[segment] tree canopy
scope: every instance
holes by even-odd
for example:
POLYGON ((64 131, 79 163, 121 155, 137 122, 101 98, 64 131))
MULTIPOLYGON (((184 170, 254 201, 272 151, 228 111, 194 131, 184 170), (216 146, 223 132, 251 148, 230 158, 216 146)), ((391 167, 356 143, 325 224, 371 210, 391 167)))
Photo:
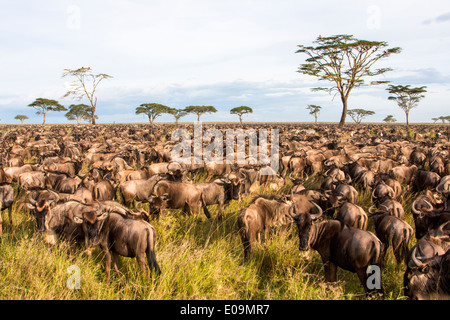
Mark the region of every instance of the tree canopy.
POLYGON ((316 124, 318 120, 318 116, 320 112, 321 108, 321 106, 315 105, 309 105, 305 108, 308 109, 310 111, 309 114, 314 116, 315 120, 316 124))
POLYGON ((215 107, 211 106, 188 106, 183 110, 189 113, 192 113, 197 115, 197 120, 199 123, 201 115, 208 113, 216 113, 217 111, 215 107))
POLYGON ((67 111, 67 109, 57 101, 52 99, 38 98, 37 99, 28 105, 28 107, 32 107, 36 109, 37 110, 36 114, 39 115, 43 114, 43 123, 41 124, 45 125, 48 112, 53 111, 67 111))
MULTIPOLYGON (((90 124, 92 120, 92 107, 85 104, 73 104, 69 106, 69 110, 65 115, 65 117, 69 120, 76 120, 78 124, 80 124, 82 120, 88 121, 90 124)), ((98 117, 97 115, 93 116, 97 119, 98 117)))
POLYGON ((375 112, 370 110, 360 109, 351 109, 347 111, 347 113, 353 120, 356 124, 360 124, 362 120, 363 119, 368 116, 376 114, 375 113, 375 112))
POLYGON ((348 98, 352 89, 363 86, 368 86, 381 84, 389 82, 384 80, 376 80, 366 83, 365 78, 378 76, 392 70, 391 68, 382 68, 374 69, 374 64, 380 60, 402 51, 399 47, 389 48, 387 43, 382 41, 370 41, 357 39, 351 35, 335 35, 328 37, 319 37, 313 42, 316 46, 297 45, 300 49, 295 53, 303 53, 307 55, 306 63, 300 65, 298 72, 307 75, 314 76, 320 81, 327 81, 332 83, 332 87, 318 87, 311 89, 314 91, 324 91, 331 93, 339 94, 342 102, 342 113, 339 125, 341 128, 345 123, 348 104, 348 98))
POLYGON ((92 112, 91 123, 95 125, 97 117, 95 115, 97 103, 97 98, 95 94, 98 86, 102 80, 113 77, 109 75, 104 73, 93 74, 90 67, 83 67, 76 69, 64 69, 63 77, 70 76, 75 77, 76 80, 71 83, 69 91, 62 97, 65 98, 71 96, 80 101, 83 97, 87 97, 92 108, 92 112))
POLYGON ((419 101, 425 97, 423 93, 428 92, 425 90, 426 86, 418 87, 412 87, 409 85, 389 85, 387 89, 392 96, 388 96, 388 100, 392 100, 397 102, 398 106, 405 112, 406 118, 406 124, 409 125, 409 114, 412 109, 418 106, 419 101))
POLYGON ((239 106, 241 107, 236 107, 230 110, 230 114, 235 114, 239 116, 239 120, 242 126, 242 117, 244 114, 253 113, 253 109, 247 106, 239 106))
POLYGON ((14 119, 22 121, 21 122, 22 125, 24 121, 24 120, 29 119, 29 117, 25 115, 21 115, 20 114, 16 115, 14 119))
POLYGON ((384 122, 389 123, 393 123, 397 121, 394 117, 393 115, 390 115, 386 116, 383 120, 384 122))
POLYGON ((174 108, 170 108, 170 111, 169 109, 168 113, 174 116, 176 124, 177 122, 178 124, 179 119, 187 115, 189 113, 183 109, 174 108))
POLYGON ((155 103, 145 103, 143 104, 142 104, 138 107, 136 107, 136 114, 142 114, 147 115, 150 123, 152 125, 155 120, 155 119, 165 113, 170 113, 171 108, 167 106, 161 104, 155 103))

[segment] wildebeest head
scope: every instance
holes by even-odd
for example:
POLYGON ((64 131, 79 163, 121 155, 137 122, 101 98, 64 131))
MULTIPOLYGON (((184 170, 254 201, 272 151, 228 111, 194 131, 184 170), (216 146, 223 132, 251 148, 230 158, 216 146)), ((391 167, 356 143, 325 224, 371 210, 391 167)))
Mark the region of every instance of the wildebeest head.
POLYGON ((74 212, 73 221, 77 224, 81 224, 85 237, 86 249, 93 247, 97 245, 99 241, 99 234, 103 226, 105 221, 109 216, 109 211, 105 210, 100 206, 89 206, 78 211, 74 212))
POLYGON ((295 204, 289 208, 289 213, 292 218, 297 226, 298 230, 299 242, 299 251, 305 251, 309 250, 309 242, 311 229, 313 221, 317 219, 322 216, 323 211, 316 203, 311 201, 315 208, 310 211, 312 212, 296 212, 296 208, 295 204))
POLYGON ((168 193, 166 193, 160 196, 150 196, 147 200, 149 204, 148 214, 149 218, 151 216, 158 216, 162 210, 163 210, 167 207, 167 203, 169 200, 168 193))
POLYGON ((431 258, 423 259, 416 248, 414 248, 411 254, 411 260, 405 273, 404 278, 405 295, 412 299, 418 300, 427 299, 435 299, 450 298, 450 281, 450 249, 443 255, 439 256, 437 255, 431 258))
POLYGON ((30 213, 34 215, 36 219, 38 231, 43 232, 46 230, 46 218, 48 215, 50 209, 50 205, 54 202, 54 199, 42 199, 38 201, 36 200, 32 197, 32 193, 30 193, 28 197, 26 206, 30 211, 30 213))

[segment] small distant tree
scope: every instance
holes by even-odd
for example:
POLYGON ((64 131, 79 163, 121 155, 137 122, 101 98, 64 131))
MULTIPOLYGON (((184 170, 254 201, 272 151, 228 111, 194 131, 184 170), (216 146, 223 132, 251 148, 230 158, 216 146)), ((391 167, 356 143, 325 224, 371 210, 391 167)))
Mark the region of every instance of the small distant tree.
POLYGON ((241 125, 243 125, 242 117, 244 114, 253 113, 253 109, 247 106, 239 106, 241 107, 236 107, 230 110, 230 114, 235 114, 239 116, 239 120, 241 125))
POLYGON ((318 120, 318 116, 320 112, 321 108, 321 106, 313 105, 309 105, 305 108, 308 109, 310 111, 309 114, 314 116, 315 120, 315 122, 316 124, 318 120))
POLYGON ((428 92, 425 90, 426 86, 412 88, 410 85, 389 85, 387 89, 392 96, 388 96, 388 100, 392 100, 397 102, 398 106, 405 112, 406 118, 406 123, 409 127, 409 115, 410 111, 418 105, 419 101, 425 97, 423 93, 428 92))
POLYGON ((360 109, 351 109, 347 111, 347 113, 353 120, 356 124, 360 124, 362 120, 363 119, 368 116, 376 114, 375 113, 375 112, 370 110, 360 109))
MULTIPOLYGON (((65 115, 65 117, 69 120, 76 120, 78 124, 80 124, 82 120, 86 121, 90 123, 92 122, 92 107, 89 106, 85 104, 73 104, 69 106, 69 110, 65 115)), ((96 114, 95 116, 96 120, 98 117, 96 114)))
POLYGON ((187 115, 189 113, 184 110, 185 109, 170 108, 169 112, 168 113, 174 116, 175 120, 175 123, 178 124, 179 119, 187 115))
POLYGON ((393 123, 397 121, 394 117, 393 115, 388 115, 387 117, 383 119, 384 122, 389 123, 393 123))
POLYGON ((143 114, 148 116, 149 121, 152 126, 155 120, 155 119, 165 113, 170 113, 171 108, 167 106, 161 104, 155 103, 145 103, 140 105, 140 106, 136 108, 136 114, 143 114))
POLYGON ((450 116, 441 116, 437 118, 432 118, 432 119, 434 122, 435 123, 440 120, 443 122, 441 123, 445 123, 445 121, 446 121, 450 122, 450 116))
POLYGON ((77 69, 64 69, 63 77, 70 76, 75 77, 76 80, 70 84, 70 90, 62 97, 65 98, 71 96, 75 97, 77 100, 81 100, 83 97, 87 97, 92 108, 92 112, 91 123, 95 125, 97 117, 95 115, 97 103, 97 98, 95 94, 98 86, 102 80, 112 78, 112 76, 102 73, 97 74, 93 74, 90 67, 82 67, 77 69))
POLYGON ((199 123, 201 115, 208 113, 216 113, 217 111, 215 107, 211 106, 188 106, 183 110, 189 113, 192 113, 197 115, 197 120, 199 123))
POLYGON ((66 111, 68 110, 57 101, 52 99, 38 98, 30 104, 29 103, 28 107, 32 107, 39 111, 36 112, 37 115, 43 115, 43 123, 41 124, 45 125, 48 112, 53 111, 66 111))
POLYGON ((25 115, 16 115, 14 119, 22 121, 21 122, 22 125, 24 122, 24 120, 29 119, 29 117, 25 115))

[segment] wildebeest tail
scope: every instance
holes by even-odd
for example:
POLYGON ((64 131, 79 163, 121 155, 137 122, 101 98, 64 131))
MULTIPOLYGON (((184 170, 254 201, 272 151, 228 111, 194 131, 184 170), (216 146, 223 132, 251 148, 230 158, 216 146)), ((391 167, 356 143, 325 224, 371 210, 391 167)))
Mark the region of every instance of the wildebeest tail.
POLYGON ((201 195, 201 199, 203 211, 207 218, 210 219, 211 217, 210 213, 206 205, 206 203, 203 196, 203 192, 201 195))
POLYGON ((146 253, 149 267, 154 270, 157 274, 161 274, 161 270, 157 262, 156 258, 155 249, 156 237, 156 233, 155 229, 151 226, 147 230, 147 251, 146 253))
POLYGON ((245 219, 245 215, 243 215, 243 214, 245 210, 244 208, 238 218, 238 224, 239 232, 244 249, 244 260, 247 260, 250 254, 251 247, 249 229, 248 222, 247 224, 247 219, 245 219))

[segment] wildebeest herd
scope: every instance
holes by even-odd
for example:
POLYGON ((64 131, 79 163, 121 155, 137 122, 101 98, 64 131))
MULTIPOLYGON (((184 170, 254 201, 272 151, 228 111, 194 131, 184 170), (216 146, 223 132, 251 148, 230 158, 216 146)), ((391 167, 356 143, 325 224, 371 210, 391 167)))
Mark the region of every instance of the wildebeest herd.
MULTIPOLYGON (((412 126, 406 130, 403 126, 351 126, 341 129, 334 125, 260 124, 247 124, 245 129, 279 129, 279 170, 272 175, 261 175, 262 164, 249 161, 242 163, 178 163, 171 160, 171 151, 178 141, 172 141, 171 134, 176 127, 172 125, 161 125, 150 129, 148 125, 130 124, 124 125, 68 126, 6 126, 1 129, 0 205, 2 210, 8 210, 11 226, 13 203, 19 203, 36 219, 36 229, 50 246, 61 240, 70 243, 72 251, 79 247, 89 254, 98 245, 104 253, 106 275, 109 282, 111 259, 119 271, 119 256, 135 257, 143 272, 162 273, 155 246, 158 240, 155 229, 151 224, 154 219, 164 219, 166 209, 177 210, 185 214, 203 214, 208 218, 223 221, 225 205, 250 195, 253 200, 238 213, 235 235, 242 240, 244 264, 250 259, 255 242, 270 239, 272 233, 286 231, 292 224, 297 232, 300 252, 313 249, 321 256, 327 282, 337 281, 337 267, 356 273, 367 294, 374 290, 383 293, 383 287, 374 288, 368 285, 368 266, 380 266, 382 280, 383 262, 391 246, 397 263, 406 265, 403 282, 405 296, 414 299, 448 298, 450 294, 450 147, 447 126, 412 126), (370 205, 360 203, 361 195, 370 193, 370 205), (314 180, 320 184, 315 188, 305 187, 306 182, 314 180), (211 217, 210 205, 217 205, 217 217, 211 217), (206 176, 205 182, 194 182, 198 173, 206 176), (407 224, 404 217, 412 215, 414 225, 407 224), (412 200, 410 205, 404 206, 407 197, 412 200), (417 241, 413 246, 410 242, 415 237, 417 241)), ((235 125, 212 124, 203 126, 224 132, 235 125)), ((211 141, 204 140, 203 149, 211 141)), ((193 125, 179 125, 189 129, 193 125)))

